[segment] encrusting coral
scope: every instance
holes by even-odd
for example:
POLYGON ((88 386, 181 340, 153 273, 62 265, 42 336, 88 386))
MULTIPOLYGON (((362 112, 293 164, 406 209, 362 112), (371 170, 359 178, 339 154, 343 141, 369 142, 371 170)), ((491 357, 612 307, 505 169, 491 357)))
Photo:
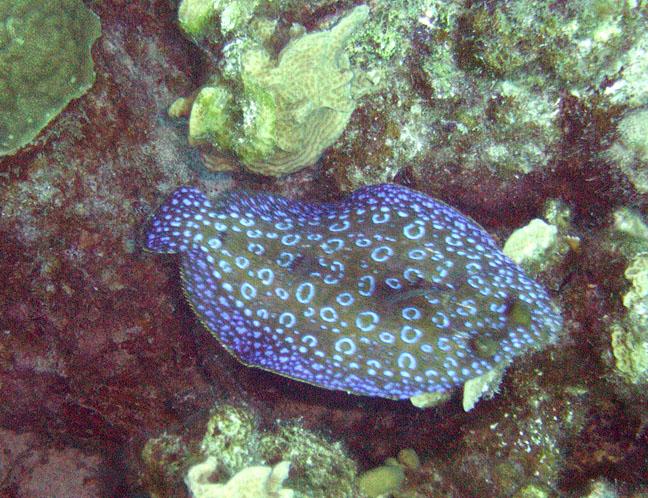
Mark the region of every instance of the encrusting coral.
POLYGON ((617 372, 628 384, 643 386, 648 384, 648 227, 639 214, 627 209, 620 209, 615 214, 615 222, 612 234, 613 245, 628 257, 629 263, 625 271, 625 277, 631 284, 629 289, 623 296, 623 304, 627 311, 623 317, 611 325, 611 347, 617 372))
POLYGON ((12 154, 33 140, 44 127, 67 106, 70 101, 81 96, 92 86, 95 77, 90 49, 102 31, 98 17, 79 0, 61 0, 46 2, 35 0, 17 2, 0 1, 0 156, 12 154))
POLYGON ((623 296, 623 304, 628 310, 626 316, 622 322, 618 322, 612 325, 611 343, 617 369, 622 376, 633 384, 648 384, 648 251, 636 255, 631 261, 625 272, 625 276, 632 284, 631 289, 623 296))

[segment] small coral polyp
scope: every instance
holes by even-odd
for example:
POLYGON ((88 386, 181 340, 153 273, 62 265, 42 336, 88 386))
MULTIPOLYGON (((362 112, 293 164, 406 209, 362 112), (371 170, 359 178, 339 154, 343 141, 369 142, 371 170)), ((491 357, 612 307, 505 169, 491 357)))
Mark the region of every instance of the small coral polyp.
POLYGON ((189 125, 190 142, 198 144, 207 142, 221 152, 234 154, 246 169, 256 173, 273 176, 288 174, 315 163, 326 148, 332 145, 342 134, 360 98, 365 91, 357 82, 357 78, 344 51, 352 35, 369 15, 368 6, 360 5, 344 16, 331 30, 298 35, 285 46, 275 60, 260 43, 237 40, 231 42, 223 52, 237 52, 231 57, 237 60, 235 71, 224 71, 223 78, 217 83, 205 85, 198 93, 191 109, 189 125), (235 48, 239 43, 246 46, 241 49, 235 48))

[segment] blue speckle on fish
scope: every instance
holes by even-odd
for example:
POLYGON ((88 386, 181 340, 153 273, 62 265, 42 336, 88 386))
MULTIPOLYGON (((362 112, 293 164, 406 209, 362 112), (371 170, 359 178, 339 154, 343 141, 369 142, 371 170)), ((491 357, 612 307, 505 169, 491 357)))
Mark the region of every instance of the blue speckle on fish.
POLYGON ((213 204, 197 189, 181 187, 162 205, 151 221, 146 243, 151 252, 180 253, 182 280, 187 299, 206 328, 241 362, 329 389, 342 390, 356 394, 402 399, 425 393, 443 392, 511 361, 514 356, 556 341, 563 320, 544 289, 500 251, 490 236, 473 221, 447 205, 418 192, 391 183, 361 188, 340 202, 315 205, 266 194, 235 191, 221 195, 213 204))

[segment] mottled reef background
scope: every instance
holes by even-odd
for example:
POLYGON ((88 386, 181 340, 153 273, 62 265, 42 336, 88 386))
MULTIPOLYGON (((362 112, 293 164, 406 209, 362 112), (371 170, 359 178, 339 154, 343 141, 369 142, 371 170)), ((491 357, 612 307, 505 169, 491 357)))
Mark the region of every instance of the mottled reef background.
MULTIPOLYGON (((266 463, 275 464, 293 449, 295 462, 318 455, 310 470, 293 463, 295 489, 330 489, 333 482, 353 482, 356 471, 375 467, 405 448, 414 448, 421 464, 405 466, 406 481, 393 494, 398 498, 449 496, 646 496, 648 492, 647 388, 648 384, 648 228, 648 30, 646 2, 370 1, 371 16, 348 49, 352 67, 364 72, 373 87, 362 94, 343 134, 316 164, 285 177, 270 178, 243 172, 214 172, 214 164, 236 164, 230 156, 219 157, 204 144, 189 146, 186 120, 169 117, 169 105, 199 88, 217 70, 226 39, 194 44, 178 30, 176 2, 161 0, 84 2, 101 19, 101 35, 92 48, 96 81, 86 94, 70 103, 30 145, 0 159, 0 496, 184 496, 183 476, 189 463, 196 463, 207 420, 235 419, 248 431, 240 448, 275 438, 261 446, 266 463), (459 395, 437 408, 419 411, 410 404, 331 392, 240 365, 201 327, 184 301, 173 259, 142 253, 142 223, 168 193, 181 184, 195 185, 211 195, 233 187, 267 191, 305 200, 333 200, 361 185, 393 180, 443 200, 474 218, 501 241, 536 217, 556 226, 565 249, 556 248, 534 270, 564 311, 565 337, 556 347, 516 361, 506 374, 498 395, 465 414, 459 395)), ((293 22, 310 30, 327 29, 357 1, 253 1, 260 13, 276 22, 273 42, 278 51, 286 42, 293 22)), ((354 497, 351 484, 337 495, 354 497)))

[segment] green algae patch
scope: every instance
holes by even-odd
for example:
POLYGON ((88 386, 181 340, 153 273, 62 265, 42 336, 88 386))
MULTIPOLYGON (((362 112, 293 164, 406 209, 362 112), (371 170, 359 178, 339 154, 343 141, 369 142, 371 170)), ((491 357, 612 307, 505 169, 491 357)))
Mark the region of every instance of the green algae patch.
POLYGON ((71 100, 80 97, 92 86, 95 77, 90 49, 102 31, 98 17, 79 0, 54 0, 47 2, 36 0, 0 0, 0 156, 12 154, 32 141, 45 126, 64 109, 71 100))

